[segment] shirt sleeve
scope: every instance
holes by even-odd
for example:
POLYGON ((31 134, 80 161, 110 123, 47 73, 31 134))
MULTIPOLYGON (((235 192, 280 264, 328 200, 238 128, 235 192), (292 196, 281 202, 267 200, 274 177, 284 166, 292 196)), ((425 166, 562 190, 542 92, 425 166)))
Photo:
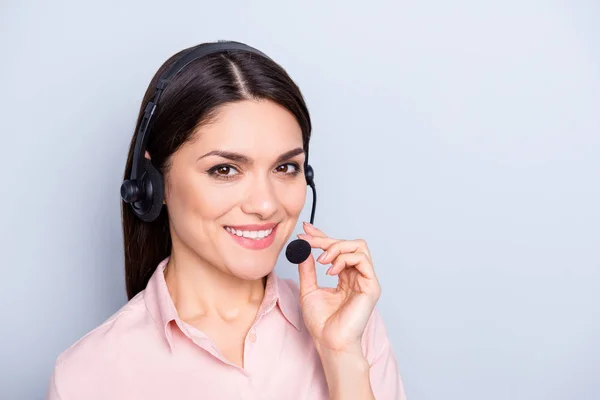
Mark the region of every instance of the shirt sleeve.
POLYGON ((375 309, 370 318, 362 338, 364 352, 370 367, 370 380, 372 389, 376 400, 406 400, 404 388, 397 361, 382 318, 377 309, 375 309))
POLYGON ((47 391, 45 400, 66 400, 60 396, 58 392, 58 389, 56 381, 57 375, 56 377, 57 371, 57 367, 55 364, 55 367, 52 372, 50 379, 49 385, 47 391))

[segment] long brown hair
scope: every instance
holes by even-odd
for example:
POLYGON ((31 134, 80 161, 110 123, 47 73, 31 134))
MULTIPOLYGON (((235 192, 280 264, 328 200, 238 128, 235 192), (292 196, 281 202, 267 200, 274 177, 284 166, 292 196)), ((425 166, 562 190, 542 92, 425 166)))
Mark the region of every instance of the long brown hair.
MULTIPOLYGON (((289 110, 296 118, 302 130, 304 150, 308 152, 311 129, 311 123, 309 113, 300 90, 282 67, 272 60, 255 54, 230 50, 206 56, 191 63, 171 81, 162 94, 153 122, 147 146, 153 164, 164 176, 168 170, 171 155, 192 137, 197 128, 209 122, 215 115, 218 108, 227 103, 245 100, 267 99, 275 102, 289 110)), ((172 245, 169 227, 168 211, 164 206, 160 215, 154 222, 146 223, 137 218, 127 203, 121 202, 123 231, 126 287, 128 299, 132 298, 145 288, 157 265, 170 254, 172 245)), ((158 70, 151 81, 144 96, 131 142, 124 173, 124 180, 130 176, 135 141, 145 106, 154 95, 157 81, 163 72, 172 65, 185 49, 171 56, 158 70)))

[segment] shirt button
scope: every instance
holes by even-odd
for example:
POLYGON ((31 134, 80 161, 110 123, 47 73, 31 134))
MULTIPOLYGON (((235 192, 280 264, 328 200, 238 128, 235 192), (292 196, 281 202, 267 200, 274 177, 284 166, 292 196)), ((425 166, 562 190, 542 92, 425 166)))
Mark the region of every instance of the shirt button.
POLYGON ((250 333, 249 338, 249 339, 252 343, 256 342, 256 335, 254 332, 250 333))

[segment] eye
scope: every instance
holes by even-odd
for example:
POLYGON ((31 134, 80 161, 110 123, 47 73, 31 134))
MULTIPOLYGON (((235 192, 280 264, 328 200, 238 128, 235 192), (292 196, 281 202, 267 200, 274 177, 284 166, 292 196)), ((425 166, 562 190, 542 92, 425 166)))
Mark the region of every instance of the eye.
POLYGON ((298 173, 299 172, 299 168, 298 164, 294 163, 287 163, 279 166, 275 168, 275 172, 282 173, 288 175, 294 175, 298 173))
POLYGON ((212 168, 208 172, 209 174, 217 178, 226 179, 234 178, 240 172, 236 168, 230 165, 224 164, 222 165, 218 165, 212 168))
POLYGON ((235 170, 230 166, 219 166, 215 171, 217 174, 222 175, 230 175, 231 172, 235 170))

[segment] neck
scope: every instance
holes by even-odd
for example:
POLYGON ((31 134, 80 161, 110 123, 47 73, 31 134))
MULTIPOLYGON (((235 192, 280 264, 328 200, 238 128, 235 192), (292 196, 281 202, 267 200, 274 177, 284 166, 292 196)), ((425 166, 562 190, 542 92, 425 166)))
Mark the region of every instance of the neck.
POLYGON ((166 282, 174 304, 181 319, 185 321, 193 321, 205 317, 215 317, 229 321, 237 319, 250 310, 256 310, 260 305, 264 296, 264 282, 265 278, 256 280, 247 280, 239 278, 221 270, 200 258, 194 252, 174 248, 164 273, 166 282))

